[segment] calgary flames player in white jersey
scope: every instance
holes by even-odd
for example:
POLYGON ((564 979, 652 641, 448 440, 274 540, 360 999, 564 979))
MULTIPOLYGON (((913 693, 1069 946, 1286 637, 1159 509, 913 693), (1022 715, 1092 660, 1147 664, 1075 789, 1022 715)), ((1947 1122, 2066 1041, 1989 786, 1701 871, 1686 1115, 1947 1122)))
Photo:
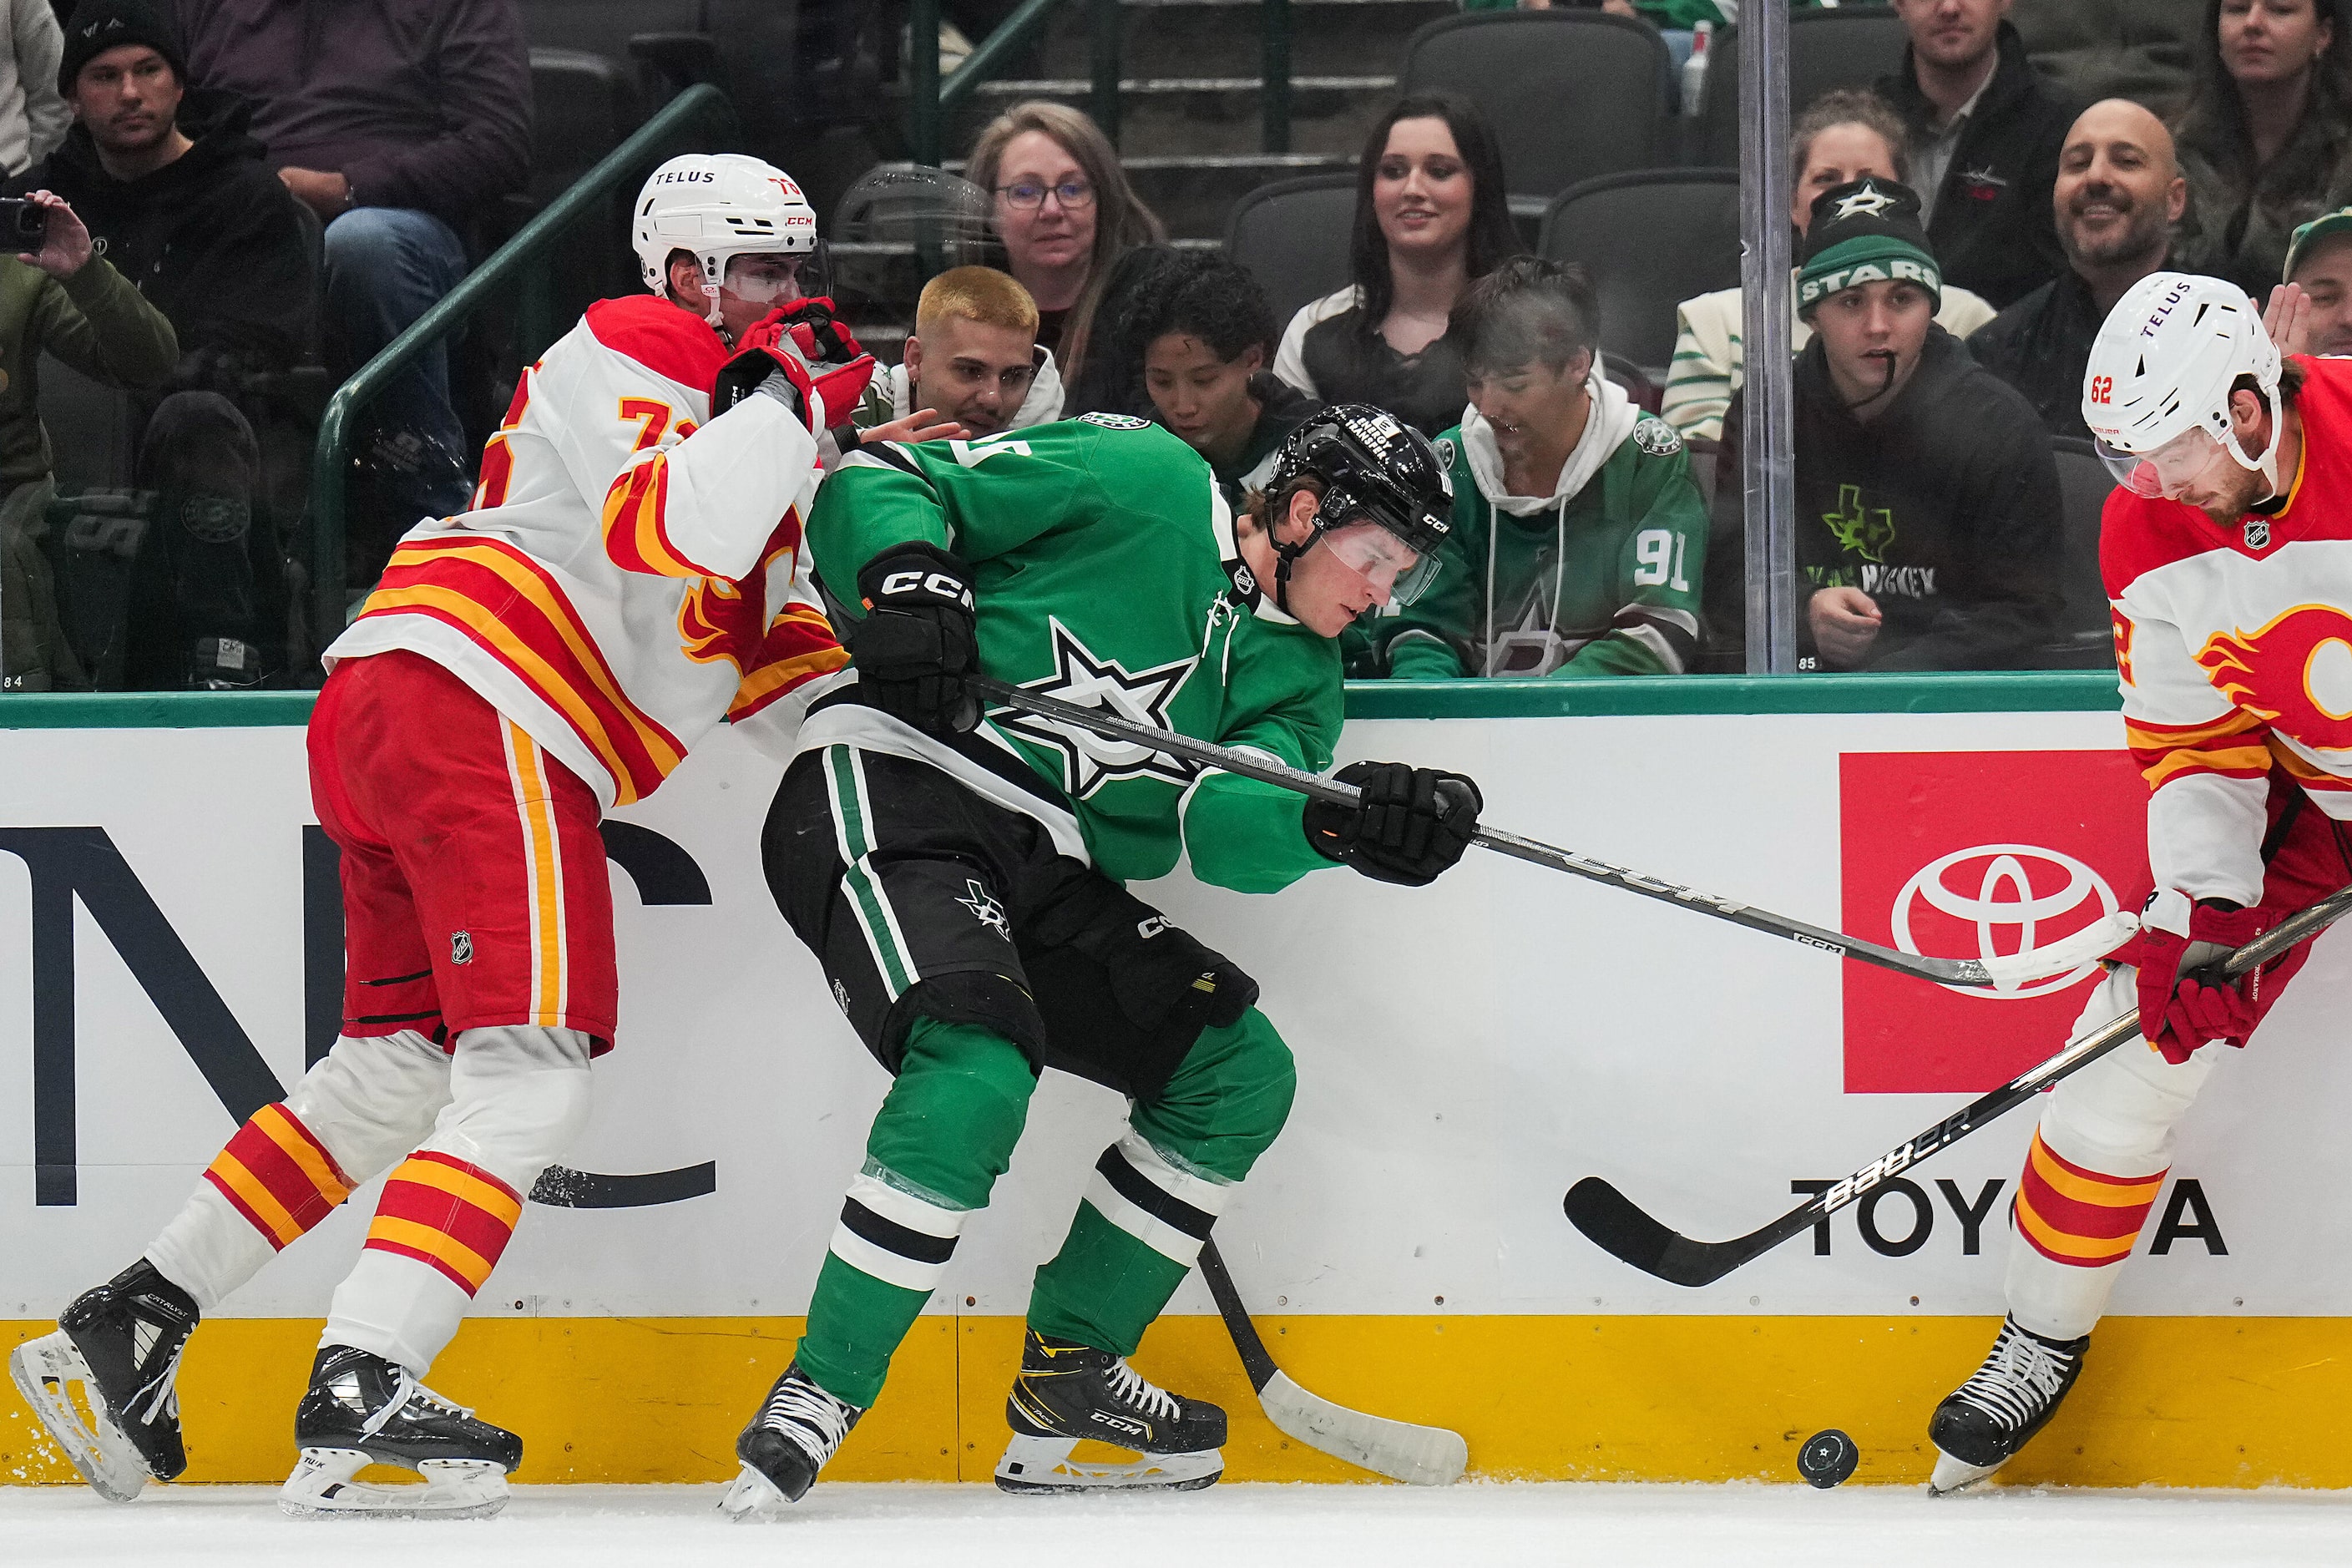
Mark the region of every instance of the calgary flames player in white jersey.
POLYGON ((2234 986, 2202 984, 2191 973, 2352 879, 2352 359, 2281 358, 2251 300, 2233 284, 2161 272, 2139 281, 2114 306, 2089 354, 2083 412, 2118 484, 2103 512, 2101 564, 2113 610, 2126 739, 2151 787, 2147 835, 2154 887, 2140 929, 2094 994, 2076 1033, 2137 1007, 2147 1047, 2126 1047, 2061 1083, 2049 1096, 2018 1187, 2006 1286, 2008 1318, 1982 1367, 1937 1408, 1929 1431, 1940 1454, 1931 1488, 1948 1492, 1990 1475, 2046 1423, 2080 1373, 2095 1324, 2169 1169, 2176 1126, 2231 1046, 2242 1046, 2310 952, 2305 942, 2234 986))
POLYGON ((333 645, 308 735, 315 810, 341 852, 348 982, 341 1038, 283 1101, 262 1109, 230 1139, 184 1207, 130 1268, 72 1302, 55 1333, 20 1348, 11 1370, 47 1426, 96 1489, 119 1500, 185 1468, 173 1379, 195 1322, 361 1185, 393 1164, 358 1262, 337 1290, 294 1428, 302 1458, 280 1495, 288 1512, 488 1514, 502 1506, 521 1439, 436 1396, 420 1382, 498 1261, 536 1179, 585 1122, 591 1058, 610 1047, 617 1008, 613 923, 601 811, 645 797, 725 718, 788 760, 810 684, 845 664, 802 562, 801 520, 818 478, 815 436, 861 397, 873 363, 832 321, 829 300, 801 299, 801 268, 819 255, 814 211, 782 172, 749 157, 690 155, 663 164, 638 196, 635 235, 649 294, 600 302, 525 375, 485 458, 472 510, 413 528, 355 623, 333 645), (352 1479, 371 1461, 417 1470, 427 1485, 383 1489, 352 1479))

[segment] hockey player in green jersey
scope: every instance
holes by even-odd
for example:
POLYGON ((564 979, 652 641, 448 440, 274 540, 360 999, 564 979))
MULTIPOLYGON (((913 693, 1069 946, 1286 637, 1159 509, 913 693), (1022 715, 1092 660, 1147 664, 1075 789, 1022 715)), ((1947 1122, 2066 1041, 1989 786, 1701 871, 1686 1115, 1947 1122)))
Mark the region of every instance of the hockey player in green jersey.
POLYGON ((1385 651, 1385 673, 1397 679, 1683 673, 1695 650, 1708 521, 1679 436, 1662 421, 1643 414, 1600 370, 1595 341, 1598 302, 1580 269, 1521 257, 1475 281, 1456 308, 1447 332, 1464 349, 1471 405, 1437 443, 1453 468, 1454 528, 1440 553, 1444 568, 1431 592, 1415 604, 1369 620, 1363 628, 1385 651))
POLYGON ((998 1483, 1010 1490, 1211 1484, 1222 1471, 1223 1410, 1155 1388, 1124 1362, 1191 1267, 1218 1213, 1286 1120, 1294 1068, 1246 974, 1124 889, 1125 881, 1165 875, 1186 852, 1197 878, 1238 890, 1269 892, 1336 860, 1380 879, 1422 886, 1455 863, 1475 830, 1480 796, 1467 778, 1400 764, 1354 763, 1337 776, 1363 787, 1361 805, 1341 808, 982 702, 965 679, 975 673, 1318 772, 1330 763, 1343 713, 1336 637, 1360 613, 1421 587, 1446 524, 1445 472, 1427 441, 1378 409, 1328 409, 1297 431, 1244 517, 1233 516, 1202 458, 1166 429, 1125 416, 1096 415, 977 440, 862 448, 827 479, 807 532, 852 663, 812 708, 762 835, 764 870, 789 923, 816 954, 858 1037, 894 1078, 834 1233, 794 1358, 740 1436, 730 1512, 800 1498, 882 1386, 889 1361, 1012 1156, 1041 1068, 1073 1071, 1129 1097, 1129 1127, 1102 1155, 1059 1254, 1037 1270, 998 1483), (1105 1439, 1139 1458, 1101 1466, 1070 1458, 1080 1438, 1105 1439))

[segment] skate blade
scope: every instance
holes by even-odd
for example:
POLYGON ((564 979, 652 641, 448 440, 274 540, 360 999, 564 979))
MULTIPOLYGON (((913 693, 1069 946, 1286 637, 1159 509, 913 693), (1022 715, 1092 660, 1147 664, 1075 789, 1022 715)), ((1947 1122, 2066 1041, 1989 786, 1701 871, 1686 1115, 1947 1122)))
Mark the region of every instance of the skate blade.
POLYGON ((63 1330, 20 1345, 10 1356, 11 1377, 51 1438, 91 1488, 111 1502, 134 1500, 152 1476, 143 1459, 112 1419, 82 1355, 63 1330), (74 1384, 79 1384, 92 1419, 85 1420, 71 1394, 74 1384))
POLYGON ((281 1489, 278 1503, 284 1514, 299 1519, 382 1518, 386 1519, 482 1519, 495 1516, 508 1504, 509 1493, 505 1469, 490 1460, 432 1459, 419 1461, 415 1468, 425 1483, 420 1486, 386 1486, 357 1482, 352 1478, 374 1460, 360 1449, 304 1447, 295 1470, 281 1489))
POLYGON ((744 1464, 720 1500, 719 1510, 730 1521, 738 1523, 749 1521, 790 1506, 791 1501, 764 1474, 750 1464, 744 1464))
POLYGON ((1971 1465, 1938 1449, 1937 1460, 1927 1488, 1930 1496, 1939 1497, 1951 1495, 1972 1487, 1992 1475, 2005 1461, 1985 1466, 1971 1465))
POLYGON ((1032 1494, 1126 1489, 1194 1490, 1213 1485, 1223 1473, 1222 1450, 1171 1454, 1140 1454, 1135 1462, 1100 1462, 1073 1458, 1078 1438, 1013 1436, 993 1475, 997 1486, 1009 1493, 1032 1494))

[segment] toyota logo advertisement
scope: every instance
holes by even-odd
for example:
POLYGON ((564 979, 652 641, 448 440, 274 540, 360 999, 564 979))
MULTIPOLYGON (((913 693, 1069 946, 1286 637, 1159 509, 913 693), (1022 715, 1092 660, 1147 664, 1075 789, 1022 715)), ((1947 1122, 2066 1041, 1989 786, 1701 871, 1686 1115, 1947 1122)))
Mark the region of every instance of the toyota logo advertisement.
MULTIPOLYGON (((2146 788, 2126 753, 2117 751, 1848 752, 1841 757, 1843 929, 1919 955, 1985 959, 2047 947, 2120 909, 2137 908, 2148 887, 2144 836, 2146 788)), ((2005 1080, 2061 1045, 2084 1005, 2096 964, 2011 992, 1937 987, 1849 964, 1843 976, 1845 1086, 1848 1092, 1977 1092, 2005 1080)))

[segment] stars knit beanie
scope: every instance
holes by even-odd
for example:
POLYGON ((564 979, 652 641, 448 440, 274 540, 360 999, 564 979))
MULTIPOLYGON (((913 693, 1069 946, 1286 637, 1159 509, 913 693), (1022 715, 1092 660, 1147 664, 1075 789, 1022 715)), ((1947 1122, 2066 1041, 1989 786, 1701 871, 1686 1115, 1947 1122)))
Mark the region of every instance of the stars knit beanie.
POLYGON ((1941 310, 1941 274, 1921 224, 1918 196, 1910 188, 1894 181, 1867 176, 1824 192, 1813 202, 1798 280, 1797 310, 1803 317, 1833 294, 1865 282, 1899 279, 1915 283, 1927 292, 1933 310, 1941 310))

